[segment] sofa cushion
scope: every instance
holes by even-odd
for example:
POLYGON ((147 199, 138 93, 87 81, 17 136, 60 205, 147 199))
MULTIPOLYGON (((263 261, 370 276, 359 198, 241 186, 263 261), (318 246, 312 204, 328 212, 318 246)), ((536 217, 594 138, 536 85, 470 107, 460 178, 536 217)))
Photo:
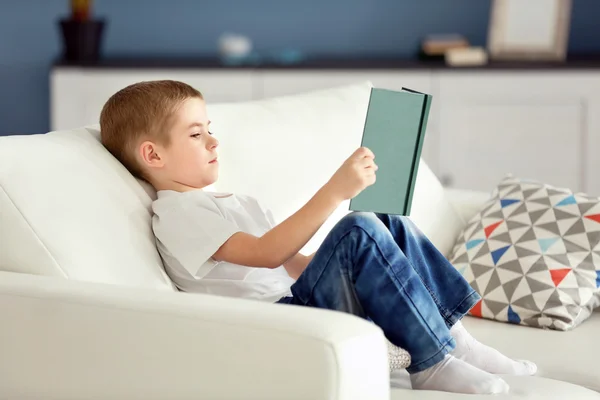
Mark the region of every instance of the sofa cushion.
POLYGON ((99 142, 97 130, 83 128, 74 130, 27 136, 0 137, 0 253, 0 270, 63 277, 72 279, 168 290, 174 290, 172 284, 164 272, 151 229, 150 216, 151 197, 117 160, 110 155, 99 142))
POLYGON ((490 199, 482 208, 481 212, 473 217, 459 237, 450 260, 484 299, 470 311, 476 316, 532 326, 564 330, 573 329, 588 317, 600 301, 600 199, 553 186, 507 175, 494 190, 490 199))
POLYGON ((600 393, 600 370, 598 366, 600 353, 597 349, 598 338, 600 337, 600 313, 594 312, 589 319, 585 321, 576 329, 569 331, 546 330, 510 324, 468 316, 463 319, 463 324, 476 339, 490 346, 515 359, 526 359, 535 362, 538 367, 538 376, 565 381, 584 386, 600 393))
MULTIPOLYGON (((280 222, 304 205, 333 174, 350 154, 360 146, 371 86, 369 82, 244 103, 211 104, 207 97, 207 108, 212 130, 221 143, 219 152, 221 163, 220 177, 213 189, 225 192, 230 191, 247 194, 257 198, 273 211, 276 220, 280 222)), ((414 221, 445 255, 449 252, 462 225, 460 218, 444 195, 443 186, 421 159, 413 201, 411 217, 414 221)), ((344 202, 334 213, 303 250, 307 253, 314 251, 334 224, 348 212, 349 202, 344 202)))
POLYGON ((406 389, 392 389, 390 400, 442 400, 475 399, 479 400, 496 399, 509 400, 513 399, 526 400, 563 400, 567 399, 580 400, 600 400, 600 393, 569 383, 558 380, 536 377, 510 376, 501 377, 509 384, 510 388, 509 394, 503 395, 464 395, 452 393, 436 391, 421 391, 406 389))

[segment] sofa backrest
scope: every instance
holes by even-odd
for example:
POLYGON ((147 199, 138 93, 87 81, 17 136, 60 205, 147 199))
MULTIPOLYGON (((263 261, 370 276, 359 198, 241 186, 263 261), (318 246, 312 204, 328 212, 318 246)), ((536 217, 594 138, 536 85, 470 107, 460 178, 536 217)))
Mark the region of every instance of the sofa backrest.
MULTIPOLYGON (((220 178, 214 188, 219 191, 237 191, 257 197, 272 211, 277 221, 282 221, 306 203, 340 166, 346 158, 360 146, 372 84, 365 82, 330 89, 250 102, 211 105, 209 98, 207 108, 212 130, 220 142, 220 178)), ((425 162, 421 159, 410 217, 444 254, 449 253, 462 226, 462 221, 446 197, 443 186, 425 162)), ((349 202, 344 202, 307 245, 303 251, 309 253, 315 250, 335 223, 348 212, 349 202)))
MULTIPOLYGON (((172 290, 172 284, 164 272, 151 229, 151 203, 156 195, 149 186, 135 179, 99 142, 99 126, 92 126, 69 131, 53 132, 43 135, 2 137, 0 143, 0 270, 64 277, 73 279, 158 288, 172 290)), ((272 210, 276 220, 281 221, 298 209, 326 182, 342 163, 360 144, 371 85, 366 83, 253 102, 213 104, 207 98, 212 130, 220 141, 220 180, 209 189, 249 194, 256 197, 272 210)), ((444 254, 449 252, 461 224, 460 219, 445 197, 443 187, 425 163, 420 163, 411 217, 444 254)), ((332 226, 348 211, 348 202, 344 202, 305 248, 305 253, 314 251, 332 226)))

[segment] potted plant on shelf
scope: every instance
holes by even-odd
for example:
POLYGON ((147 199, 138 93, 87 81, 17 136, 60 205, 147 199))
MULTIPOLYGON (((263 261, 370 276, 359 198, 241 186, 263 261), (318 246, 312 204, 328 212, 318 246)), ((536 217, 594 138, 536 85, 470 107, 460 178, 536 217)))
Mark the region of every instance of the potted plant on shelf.
POLYGON ((94 19, 91 17, 93 0, 70 0, 71 16, 60 20, 60 25, 63 41, 63 59, 70 61, 96 61, 100 56, 101 44, 105 21, 101 19, 94 19))

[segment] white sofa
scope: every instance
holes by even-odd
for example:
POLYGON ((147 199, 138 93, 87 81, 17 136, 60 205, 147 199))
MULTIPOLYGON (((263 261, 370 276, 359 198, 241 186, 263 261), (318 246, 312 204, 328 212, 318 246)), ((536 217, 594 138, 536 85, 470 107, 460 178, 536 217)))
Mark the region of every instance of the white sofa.
MULTIPOLYGON (((156 193, 130 175, 100 144, 97 125, 43 135, 0 137, 0 399, 336 399, 454 399, 479 397, 409 390, 404 370, 389 375, 384 337, 378 327, 356 317, 332 311, 177 292, 163 270, 150 228, 150 204, 156 193)), ((260 197, 280 220, 303 204, 359 144, 368 98, 368 83, 256 102, 209 105, 214 134, 221 140, 221 179, 213 189, 226 191, 232 189, 260 197)), ((594 364, 600 353, 594 346, 600 334, 600 313, 595 313, 591 319, 571 332, 554 332, 468 318, 464 322, 475 336, 511 356, 531 359, 539 364, 539 377, 506 378, 511 385, 511 394, 499 398, 600 399, 600 374, 594 364)), ((487 194, 444 190, 424 162, 420 167, 411 218, 446 255, 464 223, 487 198, 487 194)), ((306 253, 315 249, 333 223, 347 212, 347 203, 336 212, 306 247, 306 253)))

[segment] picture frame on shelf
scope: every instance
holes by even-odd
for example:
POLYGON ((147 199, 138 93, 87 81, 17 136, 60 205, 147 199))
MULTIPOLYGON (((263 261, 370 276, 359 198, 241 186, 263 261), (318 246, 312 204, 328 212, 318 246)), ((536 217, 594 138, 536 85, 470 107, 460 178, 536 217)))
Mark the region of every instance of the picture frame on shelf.
POLYGON ((566 60, 572 5, 572 0, 493 0, 491 11, 488 39, 488 50, 492 59, 497 60, 562 61, 566 60))

